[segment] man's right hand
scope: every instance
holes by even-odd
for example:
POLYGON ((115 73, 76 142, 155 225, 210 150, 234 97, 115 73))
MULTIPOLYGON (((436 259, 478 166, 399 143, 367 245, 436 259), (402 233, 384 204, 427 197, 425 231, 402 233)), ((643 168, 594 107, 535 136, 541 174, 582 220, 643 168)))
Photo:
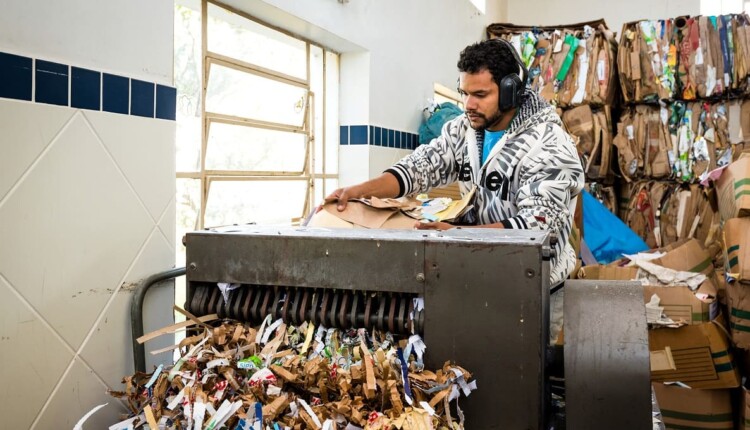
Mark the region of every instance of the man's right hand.
POLYGON ((387 198, 397 197, 399 193, 399 184, 395 176, 390 173, 384 173, 378 177, 368 181, 351 186, 337 189, 324 199, 324 203, 337 202, 337 207, 338 211, 345 211, 349 199, 368 198, 372 197, 387 198))
POLYGON ((334 201, 338 202, 337 209, 339 211, 344 211, 347 205, 348 200, 352 198, 359 198, 364 197, 359 189, 358 185, 353 186, 341 188, 334 191, 328 196, 324 199, 324 203, 329 203, 334 201))

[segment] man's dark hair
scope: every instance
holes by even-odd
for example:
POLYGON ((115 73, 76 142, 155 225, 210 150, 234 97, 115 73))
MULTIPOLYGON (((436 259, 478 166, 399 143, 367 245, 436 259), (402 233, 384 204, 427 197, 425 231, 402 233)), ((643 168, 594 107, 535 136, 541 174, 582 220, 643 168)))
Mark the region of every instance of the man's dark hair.
POLYGON ((514 73, 519 74, 519 66, 510 50, 509 44, 503 43, 497 39, 490 39, 467 46, 461 53, 457 65, 459 71, 473 74, 485 69, 489 70, 495 83, 499 84, 502 79, 509 74, 514 73))

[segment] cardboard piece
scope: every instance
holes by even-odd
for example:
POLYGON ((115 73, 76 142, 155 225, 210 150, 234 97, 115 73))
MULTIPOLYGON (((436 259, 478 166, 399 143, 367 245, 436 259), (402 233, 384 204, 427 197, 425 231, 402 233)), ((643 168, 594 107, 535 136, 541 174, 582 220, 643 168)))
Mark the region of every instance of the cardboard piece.
POLYGON ((711 256, 700 244, 696 239, 690 239, 678 242, 661 249, 667 254, 650 262, 673 270, 705 274, 707 278, 700 286, 696 292, 697 294, 715 298, 717 295, 716 279, 711 256))
MULTIPOLYGON (((724 223, 723 240, 723 249, 725 253, 726 261, 726 271, 729 276, 739 281, 750 281, 750 218, 734 218, 728 220, 724 223)), ((750 306, 747 307, 750 311, 750 306)))
POLYGON ((589 265, 581 268, 578 273, 578 277, 582 279, 601 280, 633 280, 637 279, 638 272, 638 268, 634 266, 622 267, 616 266, 594 265, 589 265))
POLYGON ((673 329, 669 328, 649 330, 649 351, 663 351, 670 347, 676 370, 651 371, 651 381, 668 382, 681 382, 693 388, 708 389, 733 388, 740 386, 740 379, 738 370, 734 364, 727 333, 718 323, 712 322, 696 325, 691 325, 673 329))
POLYGON ((654 293, 660 298, 660 305, 664 308, 663 313, 669 318, 676 322, 682 321, 688 324, 698 324, 710 321, 710 310, 711 302, 702 301, 696 297, 695 293, 685 286, 644 286, 644 299, 647 303, 654 293))
POLYGON ((667 429, 733 429, 733 419, 731 398, 729 390, 704 390, 684 388, 674 385, 665 385, 661 383, 653 383, 652 385, 667 429))
MULTIPOLYGON (((704 300, 699 299, 687 286, 675 286, 645 285, 643 290, 644 298, 644 303, 648 303, 654 293, 660 298, 660 306, 664 308, 663 313, 669 318, 676 322, 682 321, 688 324, 698 324, 710 321, 710 308, 714 297, 704 300)), ((634 280, 638 278, 639 272, 638 267, 632 266, 623 267, 598 265, 582 267, 578 273, 579 278, 585 279, 608 280, 634 280)))
POLYGON ((664 350, 660 351, 650 351, 650 367, 651 371, 655 371, 676 370, 676 366, 669 347, 664 350))
POLYGON ((744 156, 732 163, 723 171, 716 184, 718 190, 719 210, 723 221, 738 217, 750 216, 750 156, 744 156))
POLYGON ((416 220, 405 215, 399 210, 394 208, 385 208, 379 209, 358 201, 350 201, 343 212, 339 212, 335 202, 325 204, 321 210, 312 216, 307 226, 311 227, 332 228, 350 228, 391 229, 413 229, 416 222, 416 220))
POLYGON ((324 205, 323 210, 327 211, 335 216, 358 226, 372 229, 381 227, 386 220, 398 212, 392 209, 380 209, 374 208, 357 201, 349 201, 344 211, 339 211, 335 202, 329 203, 324 205))

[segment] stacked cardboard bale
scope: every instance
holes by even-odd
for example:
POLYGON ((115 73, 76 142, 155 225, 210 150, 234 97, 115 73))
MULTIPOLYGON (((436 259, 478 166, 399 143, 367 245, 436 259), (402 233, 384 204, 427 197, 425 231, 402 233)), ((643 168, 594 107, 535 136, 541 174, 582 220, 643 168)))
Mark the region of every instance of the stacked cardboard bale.
POLYGON ((646 285, 644 299, 651 311, 666 319, 653 322, 649 335, 652 358, 652 382, 667 428, 732 428, 744 408, 733 404, 731 399, 746 371, 741 372, 737 357, 750 357, 742 348, 750 348, 750 321, 743 325, 742 317, 750 317, 750 301, 745 306, 745 285, 734 277, 740 270, 742 244, 745 232, 741 198, 744 177, 750 182, 750 158, 739 158, 750 141, 750 42, 747 15, 728 15, 717 17, 684 17, 666 20, 625 23, 618 52, 618 67, 624 105, 613 141, 617 159, 613 159, 620 197, 618 214, 653 250, 648 253, 659 258, 637 257, 618 261, 609 266, 592 266, 581 268, 580 277, 603 279, 638 279, 646 285), (698 286, 685 281, 700 272, 706 279, 698 286), (717 188, 710 183, 719 177, 717 188), (724 282, 725 270, 731 283, 724 282))
POLYGON ((582 159, 588 181, 592 183, 604 183, 596 189, 606 196, 615 194, 610 187, 614 179, 610 166, 613 155, 612 144, 613 135, 612 108, 618 101, 619 85, 616 71, 617 45, 614 35, 606 26, 604 20, 568 25, 545 27, 532 27, 498 23, 487 27, 488 38, 502 38, 509 41, 516 48, 529 71, 530 85, 543 97, 557 107, 566 128, 576 141, 579 154, 582 159))
POLYGON ((623 26, 618 57, 619 72, 624 102, 642 102, 672 99, 689 101, 723 96, 747 94, 750 89, 750 21, 745 13, 736 15, 685 17, 662 20, 645 20, 627 23, 623 26))
POLYGON ((746 98, 750 90, 750 22, 747 15, 725 15, 716 17, 681 17, 664 20, 648 20, 626 23, 623 27, 618 54, 618 69, 625 108, 621 115, 614 141, 617 154, 617 174, 620 181, 620 217, 652 247, 667 245, 682 238, 693 237, 715 252, 720 234, 720 225, 714 192, 708 187, 698 187, 696 183, 708 184, 711 173, 737 159, 750 140, 750 101, 746 98))

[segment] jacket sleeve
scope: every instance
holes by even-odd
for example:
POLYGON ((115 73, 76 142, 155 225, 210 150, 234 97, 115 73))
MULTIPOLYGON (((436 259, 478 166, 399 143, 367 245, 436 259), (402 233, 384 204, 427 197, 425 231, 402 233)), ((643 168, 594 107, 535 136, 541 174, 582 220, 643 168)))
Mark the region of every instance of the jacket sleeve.
POLYGON ((412 153, 405 157, 386 171, 392 174, 397 178, 399 185, 399 197, 415 193, 424 193, 433 188, 447 185, 456 181, 458 177, 457 161, 455 152, 456 144, 459 138, 461 126, 461 118, 459 117, 444 124, 440 136, 432 140, 429 144, 420 146, 412 153))
POLYGON ((544 230, 554 231, 562 243, 566 243, 571 229, 573 217, 571 199, 581 192, 584 184, 584 175, 582 166, 575 147, 569 136, 557 124, 546 124, 538 142, 522 160, 518 168, 518 189, 515 195, 515 203, 518 210, 516 216, 502 221, 505 228, 544 230))

